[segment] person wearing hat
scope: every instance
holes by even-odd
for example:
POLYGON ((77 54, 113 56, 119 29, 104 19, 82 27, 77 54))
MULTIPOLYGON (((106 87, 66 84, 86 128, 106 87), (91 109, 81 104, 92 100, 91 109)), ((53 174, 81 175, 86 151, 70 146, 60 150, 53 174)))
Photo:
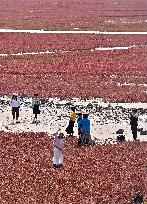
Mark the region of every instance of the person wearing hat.
POLYGON ((34 94, 34 99, 33 97, 32 102, 33 114, 35 115, 34 118, 33 123, 37 122, 37 115, 40 114, 40 109, 39 109, 41 105, 41 103, 38 97, 38 94, 34 94))
POLYGON ((13 123, 14 124, 15 123, 15 119, 16 119, 16 123, 19 123, 18 118, 19 118, 19 114, 20 102, 18 96, 19 95, 15 93, 14 92, 11 100, 11 104, 10 102, 12 109, 13 123))
POLYGON ((59 133, 60 129, 55 133, 52 135, 56 138, 54 138, 54 144, 53 142, 54 147, 54 151, 53 162, 53 167, 62 167, 63 165, 63 159, 64 143, 64 135, 63 133, 59 133))

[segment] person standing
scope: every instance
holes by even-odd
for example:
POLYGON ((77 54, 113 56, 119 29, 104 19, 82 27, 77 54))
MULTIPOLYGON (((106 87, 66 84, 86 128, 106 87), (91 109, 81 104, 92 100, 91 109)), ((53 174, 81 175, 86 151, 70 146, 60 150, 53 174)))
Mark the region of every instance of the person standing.
POLYGON ((16 119, 16 123, 19 123, 18 118, 19 118, 19 114, 20 102, 17 94, 13 93, 13 95, 11 101, 12 112, 13 120, 13 125, 15 123, 15 119, 16 119))
POLYGON ((73 136, 74 131, 73 131, 75 120, 76 122, 76 117, 77 115, 75 111, 77 110, 75 109, 77 108, 73 107, 71 108, 72 112, 70 115, 69 124, 67 128, 66 129, 67 134, 69 134, 69 136, 73 136))
POLYGON ((82 119, 82 113, 78 113, 78 117, 77 121, 78 125, 78 137, 79 135, 78 142, 78 146, 81 146, 83 142, 83 137, 82 126, 80 122, 82 119))
POLYGON ((79 124, 82 128, 83 139, 85 144, 90 144, 91 143, 90 132, 90 120, 88 118, 88 114, 83 114, 83 118, 84 119, 80 120, 79 124))
POLYGON ((133 136, 133 138, 136 142, 137 138, 137 132, 138 120, 137 109, 136 109, 132 111, 130 118, 130 123, 133 136))
POLYGON ((52 135, 55 137, 54 141, 53 145, 54 143, 54 150, 53 163, 53 167, 63 167, 63 159, 64 143, 64 135, 63 133, 59 133, 59 129, 57 132, 52 135))
POLYGON ((39 109, 41 105, 41 103, 38 97, 38 94, 34 94, 34 99, 33 97, 32 102, 33 114, 35 115, 34 118, 33 123, 36 123, 37 121, 37 115, 40 114, 40 109, 39 109))

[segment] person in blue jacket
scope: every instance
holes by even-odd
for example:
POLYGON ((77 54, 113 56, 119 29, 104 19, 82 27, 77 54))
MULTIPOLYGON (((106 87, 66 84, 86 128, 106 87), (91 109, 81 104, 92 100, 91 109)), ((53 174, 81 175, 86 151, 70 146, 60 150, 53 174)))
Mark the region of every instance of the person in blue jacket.
POLYGON ((78 117, 77 121, 78 125, 78 137, 79 135, 78 142, 78 146, 82 146, 83 142, 83 135, 82 130, 82 126, 80 122, 82 119, 82 113, 78 113, 78 117))
POLYGON ((83 114, 83 119, 80 120, 78 124, 82 129, 82 131, 84 142, 85 144, 89 144, 90 142, 90 120, 88 118, 88 114, 83 114))

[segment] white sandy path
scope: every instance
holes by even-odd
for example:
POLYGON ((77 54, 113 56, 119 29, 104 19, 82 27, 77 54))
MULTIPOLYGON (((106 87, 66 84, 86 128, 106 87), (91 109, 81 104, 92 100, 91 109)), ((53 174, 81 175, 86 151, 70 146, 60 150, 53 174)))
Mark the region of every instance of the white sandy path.
MULTIPOLYGON (((15 56, 30 55, 35 55, 50 54, 65 53, 73 51, 79 51, 78 49, 76 50, 64 50, 50 51, 46 50, 48 51, 44 51, 28 52, 24 52, 12 53, 6 54, 8 53, 0 53, 0 56, 4 57, 11 56, 15 56)), ((131 48, 140 47, 147 46, 147 45, 130 45, 130 46, 110 47, 97 47, 94 49, 88 49, 91 51, 106 51, 121 50, 127 50, 131 48)))
MULTIPOLYGON (((11 125, 12 121, 11 108, 8 106, 1 106, 0 109, 1 118, 0 121, 0 130, 12 132, 46 132, 50 135, 51 135, 60 127, 62 131, 66 134, 65 129, 67 127, 68 123, 68 118, 69 110, 64 107, 62 107, 58 109, 53 107, 53 108, 46 106, 42 107, 41 110, 40 119, 39 117, 40 123, 36 124, 31 124, 32 120, 33 120, 31 107, 28 104, 27 106, 23 104, 21 107, 20 112, 20 124, 11 125)), ((129 120, 120 120, 117 124, 115 120, 109 120, 105 121, 104 118, 106 118, 106 112, 104 109, 103 113, 103 117, 102 115, 98 116, 95 116, 97 115, 92 113, 90 114, 91 126, 91 133, 92 137, 96 137, 96 138, 101 140, 109 138, 111 138, 115 139, 116 137, 116 131, 119 129, 124 129, 125 131, 125 135, 127 140, 132 140, 132 136, 129 123, 129 120)), ((108 107, 108 105, 111 105, 111 107, 121 106, 125 108, 140 108, 147 109, 147 103, 132 103, 134 104, 126 103, 109 103, 104 103, 100 101, 99 100, 99 104, 100 104, 104 107, 108 107)), ((139 127, 145 129, 147 128, 146 123, 147 125, 147 114, 143 114, 145 115, 139 117, 139 127)), ((88 100, 87 102, 81 101, 80 100, 74 103, 76 105, 80 104, 79 105, 83 104, 85 107, 90 101, 92 104, 92 100, 88 100)), ((147 135, 140 135, 138 132, 138 138, 142 141, 147 141, 147 135)), ((77 128, 77 122, 75 125, 74 131, 76 136, 78 135, 77 128)), ((63 104, 67 101, 60 101, 59 104, 63 104)), ((29 99, 28 102, 31 102, 31 99, 29 99)), ((117 110, 119 108, 116 108, 116 112, 117 110)))
MULTIPOLYGON (((111 32, 103 31, 105 32, 97 31, 90 31, 70 30, 69 31, 61 30, 62 31, 56 30, 29 30, 30 29, 26 30, 12 29, 0 29, 0 33, 31 33, 46 34, 101 34, 116 35, 142 35, 147 34, 147 32, 111 32)), ((74 28, 77 29, 79 28, 74 28)))

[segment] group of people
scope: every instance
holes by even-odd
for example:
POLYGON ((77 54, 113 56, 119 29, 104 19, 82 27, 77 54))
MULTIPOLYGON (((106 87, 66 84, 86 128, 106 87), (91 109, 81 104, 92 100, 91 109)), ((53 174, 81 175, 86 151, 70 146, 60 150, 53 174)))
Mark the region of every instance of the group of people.
POLYGON ((77 118, 78 128, 78 135, 79 137, 78 142, 78 146, 80 146, 86 144, 91 144, 92 141, 90 135, 90 120, 88 118, 88 114, 86 114, 78 113, 78 114, 75 112, 76 108, 74 107, 71 108, 72 112, 70 116, 69 124, 67 128, 66 129, 67 134, 69 134, 69 136, 72 136, 74 132, 73 130, 74 126, 74 124, 77 118), (77 117, 78 116, 78 119, 77 117))
MULTIPOLYGON (((73 132, 75 122, 76 122, 77 119, 78 127, 78 144, 76 144, 80 147, 84 145, 89 145, 93 143, 93 140, 91 139, 90 132, 90 121, 88 118, 88 114, 76 113, 76 108, 72 106, 71 111, 72 111, 69 117, 69 123, 67 128, 66 129, 67 135, 68 133, 69 137, 73 136, 74 130, 73 132)), ((54 149, 53 166, 55 167, 59 167, 63 166, 63 161, 64 143, 64 134, 60 132, 59 134, 60 128, 54 135, 54 149)), ((13 122, 14 124, 16 119, 16 123, 19 123, 19 119, 18 121, 19 115, 20 101, 17 94, 13 94, 11 101, 12 113, 13 118, 13 122)), ((138 120, 137 109, 133 110, 130 116, 130 122, 133 138, 136 142, 137 138, 137 132, 138 120)), ((40 110, 41 102, 38 96, 38 94, 34 94, 34 96, 32 100, 32 107, 34 116, 33 123, 36 123, 38 114, 40 114, 40 110)))
MULTIPOLYGON (((71 108, 72 111, 69 117, 69 123, 67 129, 66 127, 66 131, 69 136, 69 137, 73 136, 74 130, 73 132, 74 125, 77 119, 78 127, 78 144, 76 144, 80 147, 83 145, 89 145, 93 143, 93 142, 90 135, 90 121, 88 118, 88 114, 76 113, 76 108, 74 107, 71 108)), ((64 134, 60 132, 59 134, 60 128, 53 136, 55 137, 54 142, 54 149, 53 166, 56 167, 61 167, 63 166, 63 162, 64 144, 64 134)))
MULTIPOLYGON (((17 119, 19 119, 19 117, 20 101, 18 97, 18 94, 15 93, 14 92, 11 100, 11 104, 10 102, 12 108, 13 124, 16 122, 17 123, 21 122, 17 119)), ((38 96, 38 94, 34 94, 34 96, 32 100, 32 107, 34 116, 33 123, 36 123, 37 121, 37 115, 40 114, 40 108, 41 104, 40 100, 38 96)))
MULTIPOLYGON (((80 147, 83 145, 89 145, 94 143, 90 135, 90 121, 88 118, 88 114, 76 113, 76 108, 74 107, 71 108, 72 112, 69 118, 69 124, 67 128, 66 129, 67 134, 69 134, 69 136, 73 136, 74 131, 73 130, 75 121, 76 121, 77 118, 78 128, 78 146, 80 147), (78 119, 77 117, 78 115, 78 119)), ((62 133, 57 134, 60 130, 59 128, 59 131, 54 134, 55 138, 54 143, 54 149, 53 166, 56 167, 61 167, 63 166, 63 162, 64 144, 64 134, 62 133)), ((133 138, 136 142, 137 138, 137 134, 138 118, 137 111, 138 110, 134 109, 131 114, 130 117, 130 123, 133 136, 133 138)))

